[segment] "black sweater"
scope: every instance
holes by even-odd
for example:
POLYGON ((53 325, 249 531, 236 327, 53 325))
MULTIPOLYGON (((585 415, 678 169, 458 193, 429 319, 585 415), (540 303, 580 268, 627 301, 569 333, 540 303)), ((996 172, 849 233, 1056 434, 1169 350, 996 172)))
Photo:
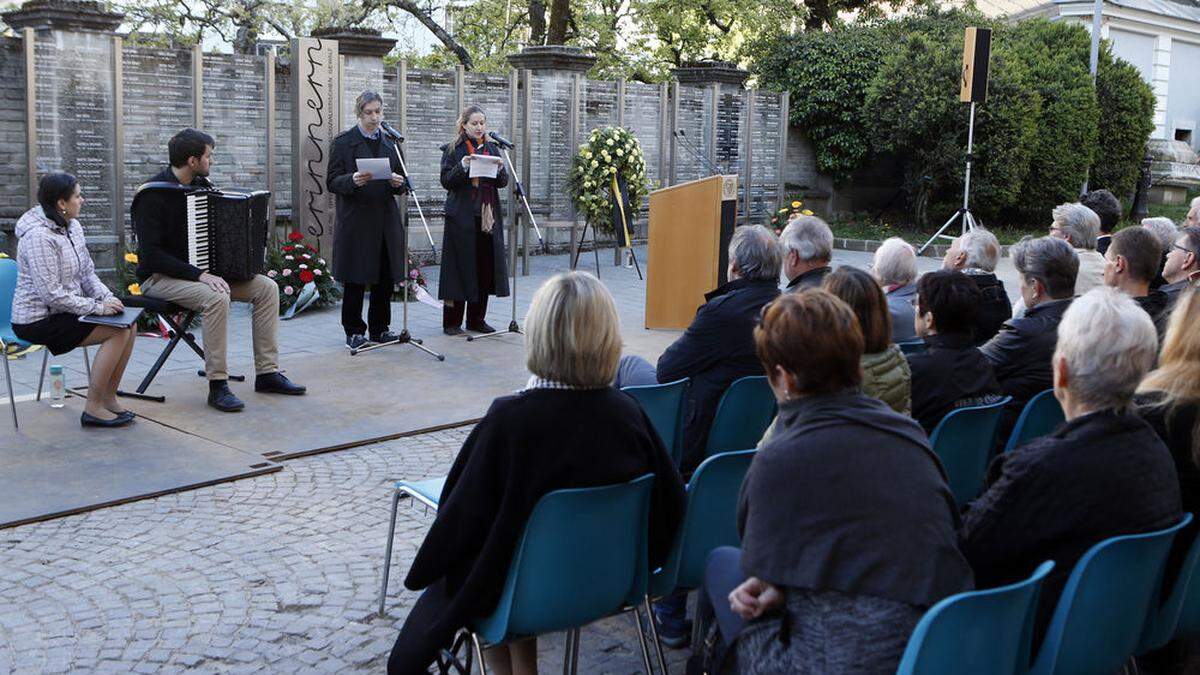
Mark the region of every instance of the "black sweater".
POLYGON ((999 400, 1000 387, 995 377, 991 363, 972 344, 974 339, 968 334, 932 334, 924 340, 928 348, 924 352, 907 355, 911 373, 912 415, 930 435, 946 415, 960 407, 990 404, 999 400))
MULTIPOLYGON (((187 225, 186 212, 178 207, 173 208, 168 196, 159 192, 150 191, 139 196, 131 216, 134 232, 137 238, 139 263, 136 272, 139 281, 144 281, 156 273, 169 277, 192 281, 197 281, 203 271, 187 262, 187 225)), ((170 167, 156 174, 148 182, 168 182, 180 184, 170 167)), ((211 188, 212 184, 204 177, 196 177, 191 185, 198 188, 211 188)))

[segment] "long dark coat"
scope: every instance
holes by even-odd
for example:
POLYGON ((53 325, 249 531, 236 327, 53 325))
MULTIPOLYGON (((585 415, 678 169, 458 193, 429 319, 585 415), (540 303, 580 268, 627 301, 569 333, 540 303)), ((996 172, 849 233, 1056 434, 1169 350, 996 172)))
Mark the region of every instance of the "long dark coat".
POLYGON ((407 187, 395 188, 385 180, 373 180, 360 187, 354 184, 352 177, 357 170, 356 160, 360 158, 389 157, 393 173, 403 174, 400 162, 395 153, 395 143, 383 133, 379 153, 373 153, 369 144, 356 126, 334 137, 328 164, 326 187, 336 195, 336 216, 332 275, 343 283, 373 284, 379 280, 380 245, 387 245, 392 280, 402 280, 404 275, 404 230, 401 213, 394 197, 405 192, 407 187))
MULTIPOLYGON (((445 226, 443 238, 443 253, 439 281, 438 299, 456 301, 473 301, 479 297, 479 282, 476 278, 476 201, 475 190, 467 171, 462 168, 461 161, 468 152, 466 142, 455 145, 448 144, 441 147, 443 153, 440 176, 441 184, 448 192, 445 204, 445 226)), ((495 297, 506 297, 509 293, 507 259, 505 255, 505 246, 502 208, 496 208, 491 238, 494 276, 493 285, 495 297)), ((502 169, 495 179, 479 179, 493 182, 498 189, 508 185, 507 171, 502 169)), ((501 158, 501 152, 493 142, 485 142, 487 153, 501 158)))

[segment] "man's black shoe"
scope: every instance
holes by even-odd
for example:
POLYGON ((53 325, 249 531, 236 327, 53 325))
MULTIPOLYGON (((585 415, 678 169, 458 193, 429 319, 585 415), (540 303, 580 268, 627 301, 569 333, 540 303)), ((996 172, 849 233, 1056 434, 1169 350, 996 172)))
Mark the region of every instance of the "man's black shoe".
POLYGON ((467 329, 474 332, 485 334, 495 333, 497 330, 485 322, 473 323, 467 323, 467 329))
POLYGON ((400 336, 397 334, 390 331, 385 331, 377 335, 371 335, 370 342, 378 344, 385 344, 397 342, 400 340, 400 336))
POLYGON ((456 336, 463 335, 465 331, 461 328, 457 326, 444 326, 443 330, 446 335, 451 336, 456 336))
POLYGON ((234 412, 241 411, 244 407, 244 403, 230 391, 226 380, 213 380, 209 382, 210 386, 210 392, 208 398, 208 405, 223 412, 234 412))
POLYGON ((255 392, 272 393, 290 395, 302 395, 306 393, 306 387, 292 383, 288 378, 281 373, 276 372, 257 375, 255 382, 255 392))
POLYGON ((369 344, 368 340, 361 334, 355 334, 351 335, 348 335, 346 339, 346 345, 348 349, 355 350, 359 349, 369 344))

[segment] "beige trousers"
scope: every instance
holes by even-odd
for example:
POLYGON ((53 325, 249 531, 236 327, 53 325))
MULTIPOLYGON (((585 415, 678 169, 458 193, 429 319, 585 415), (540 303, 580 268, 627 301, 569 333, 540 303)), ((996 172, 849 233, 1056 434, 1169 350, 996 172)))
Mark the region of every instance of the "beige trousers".
POLYGON ((226 357, 227 325, 230 301, 250 302, 253 306, 252 319, 253 346, 256 374, 264 374, 278 371, 277 333, 278 329, 278 285, 264 275, 257 275, 251 280, 237 282, 229 280, 230 294, 215 291, 206 284, 196 281, 190 281, 154 274, 140 286, 144 295, 169 301, 200 313, 202 320, 202 338, 205 355, 205 370, 209 380, 228 380, 226 357))

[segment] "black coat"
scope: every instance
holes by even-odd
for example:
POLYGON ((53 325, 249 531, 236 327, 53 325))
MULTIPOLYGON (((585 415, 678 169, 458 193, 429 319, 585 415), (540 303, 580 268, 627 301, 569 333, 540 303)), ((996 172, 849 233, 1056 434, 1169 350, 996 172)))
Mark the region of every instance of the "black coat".
POLYGON ((445 581, 447 601, 439 616, 420 627, 423 639, 440 643, 470 619, 491 613, 500 597, 512 556, 536 501, 552 490, 615 484, 649 473, 655 473, 650 509, 649 554, 652 569, 663 562, 685 509, 683 483, 668 452, 638 402, 613 387, 589 390, 532 389, 497 398, 463 445, 447 477, 437 515, 408 572, 405 584, 412 591, 445 581))
POLYGON ((691 382, 684 404, 683 423, 683 467, 686 473, 695 468, 703 459, 709 432, 720 398, 731 383, 740 377, 765 374, 755 352, 753 334, 762 307, 780 295, 775 280, 751 281, 738 278, 705 295, 707 302, 699 308, 691 325, 659 358, 656 371, 658 382, 664 383, 690 376, 691 382))
POLYGON ((371 145, 356 126, 334 138, 328 163, 326 183, 327 189, 336 194, 336 211, 332 271, 334 278, 344 283, 372 284, 380 280, 380 246, 387 246, 392 280, 397 281, 404 277, 404 232, 401 213, 394 197, 405 192, 407 187, 395 188, 387 180, 372 180, 361 186, 355 186, 352 176, 357 170, 356 160, 362 158, 389 157, 393 173, 403 174, 400 162, 395 153, 395 143, 382 132, 379 153, 372 152, 371 145))
POLYGON ((981 345, 987 342, 999 332, 1004 323, 1012 317, 1012 305, 1002 282, 992 273, 970 273, 966 275, 974 281, 982 296, 979 305, 979 309, 975 324, 974 345, 981 345))
POLYGON ((999 398, 1000 389, 991 364, 972 343, 970 335, 950 334, 936 334, 926 338, 927 351, 907 355, 911 373, 912 415, 930 435, 942 419, 956 408, 992 403, 999 398))
POLYGON ((1029 399, 1053 385, 1051 360, 1057 343, 1057 328, 1072 299, 1045 301, 1026 311, 1024 316, 1007 321, 996 336, 979 348, 991 364, 1003 394, 1013 397, 1013 401, 1008 405, 998 433, 999 441, 1006 438, 1022 408, 1029 399))
MULTIPOLYGON (((197 281, 203 271, 188 262, 188 235, 186 210, 173 206, 174 202, 163 191, 149 190, 138 195, 131 207, 131 222, 137 241, 139 260, 136 275, 139 281, 143 282, 156 272, 168 277, 190 281, 197 281)), ((147 182, 159 182, 180 183, 169 166, 151 178, 147 182)), ((193 179, 191 187, 212 189, 213 185, 206 177, 198 176, 193 179)))
POLYGON ((950 594, 972 589, 972 572, 957 547, 958 510, 941 465, 916 422, 856 390, 837 394, 805 397, 781 404, 773 435, 760 449, 742 483, 737 522, 742 539, 742 571, 777 585, 880 597, 926 608, 950 594))
POLYGON ((998 457, 989 468, 988 488, 965 512, 961 538, 962 550, 975 571, 977 587, 987 588, 1024 579, 1044 560, 1055 560, 1056 566, 1048 577, 1039 598, 1038 626, 1043 629, 1075 564, 1090 547, 1109 537, 1164 528, 1178 522, 1182 515, 1179 482, 1171 455, 1151 428, 1133 414, 1118 414, 1110 410, 1091 413, 1069 421, 1049 436, 1036 439, 998 457))
MULTIPOLYGON (((476 223, 478 212, 476 190, 466 170, 462 168, 461 161, 468 153, 466 141, 454 145, 448 144, 441 147, 443 154, 441 162, 440 182, 448 192, 445 204, 445 225, 443 237, 443 255, 440 271, 438 293, 439 299, 457 301, 472 301, 479 297, 480 282, 476 278, 476 244, 479 227, 476 223)), ((491 237, 494 276, 492 287, 497 298, 509 295, 507 262, 505 251, 503 209, 496 206, 491 237)), ((507 171, 502 167, 495 179, 480 179, 480 183, 490 182, 498 189, 508 185, 507 171)), ((488 155, 503 157, 497 146, 490 141, 484 144, 488 155)))

